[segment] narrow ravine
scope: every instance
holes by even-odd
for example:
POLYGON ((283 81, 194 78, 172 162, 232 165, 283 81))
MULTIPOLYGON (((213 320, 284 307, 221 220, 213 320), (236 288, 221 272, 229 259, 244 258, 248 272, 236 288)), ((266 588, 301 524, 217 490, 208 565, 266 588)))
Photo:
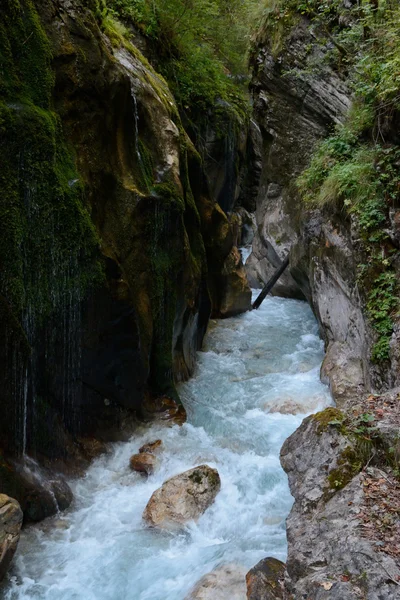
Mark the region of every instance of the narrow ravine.
POLYGON ((96 460, 83 479, 73 482, 75 501, 69 512, 59 516, 50 528, 50 522, 25 530, 4 599, 77 600, 182 600, 201 577, 222 563, 234 563, 249 568, 267 555, 286 560, 285 519, 292 505, 286 477, 279 463, 279 451, 284 441, 299 425, 305 414, 319 410, 331 402, 329 391, 319 380, 319 370, 323 355, 323 344, 318 335, 317 325, 308 305, 299 301, 268 298, 260 309, 229 320, 213 323, 207 337, 204 351, 200 353, 196 377, 179 389, 188 414, 188 423, 181 427, 146 426, 128 443, 115 445, 111 453, 96 460), (153 491, 168 478, 201 463, 218 468, 223 486, 214 504, 196 524, 191 524, 182 534, 166 534, 147 528, 142 520, 142 512, 153 491), (143 443, 161 438, 164 444, 159 471, 147 480, 129 470, 129 459, 143 443))

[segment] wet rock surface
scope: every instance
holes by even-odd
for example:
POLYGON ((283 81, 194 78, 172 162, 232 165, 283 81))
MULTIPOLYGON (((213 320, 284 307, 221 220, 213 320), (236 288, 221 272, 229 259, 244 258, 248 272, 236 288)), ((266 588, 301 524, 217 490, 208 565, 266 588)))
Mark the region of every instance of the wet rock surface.
POLYGON ((246 585, 245 581, 246 571, 242 565, 230 564, 221 566, 203 577, 192 591, 186 596, 185 600, 246 600, 246 585))
POLYGON ((0 494, 0 582, 2 581, 9 567, 16 550, 18 544, 23 517, 22 511, 17 501, 3 494, 0 494))
POLYGON ((144 453, 157 454, 162 448, 163 443, 162 440, 155 440, 157 441, 147 443, 143 445, 143 446, 139 448, 139 453, 144 453))
POLYGON ((30 458, 26 457, 21 463, 14 463, 0 462, 0 489, 8 495, 16 498, 20 505, 24 515, 25 522, 38 522, 68 508, 73 500, 72 490, 62 475, 57 474, 46 468, 40 466, 30 458))
POLYGON ((283 582, 284 580, 285 564, 278 560, 273 558, 266 558, 258 563, 255 567, 248 572, 246 576, 247 592, 247 600, 283 600, 284 596, 283 582))
MULTIPOLYGON (((97 439, 102 443, 124 438, 125 422, 134 413, 141 419, 147 394, 176 396, 175 382, 187 380, 192 375, 211 312, 226 315, 247 310, 250 294, 241 262, 237 258, 230 219, 216 202, 221 197, 229 206, 237 201, 245 182, 247 136, 247 126, 236 128, 236 149, 240 154, 240 166, 231 190, 231 173, 235 163, 235 153, 216 167, 221 176, 208 178, 198 154, 181 121, 173 94, 166 83, 134 44, 147 48, 138 31, 132 37, 132 45, 117 43, 106 36, 97 2, 40 0, 27 10, 24 2, 4 7, 4 21, 20 25, 7 27, 2 38, 6 47, 39 47, 43 76, 47 86, 37 88, 27 79, 27 106, 11 97, 4 100, 14 114, 5 128, 4 153, 16 156, 35 141, 35 129, 29 130, 31 102, 35 105, 38 129, 45 129, 39 120, 43 107, 51 106, 46 117, 57 120, 57 138, 43 136, 38 153, 48 152, 49 164, 55 163, 61 147, 71 148, 71 155, 57 170, 68 192, 79 189, 76 200, 82 222, 72 218, 74 233, 85 225, 93 234, 93 246, 89 256, 83 248, 77 251, 76 262, 56 277, 78 296, 68 303, 64 292, 56 302, 56 314, 36 319, 36 304, 24 307, 24 319, 32 325, 28 340, 25 336, 25 323, 20 322, 21 307, 10 305, 7 290, 0 290, 0 333, 9 341, 10 351, 0 349, 2 390, 0 428, 2 448, 7 456, 26 454, 64 460, 67 456, 66 446, 80 438, 97 439), (87 267, 92 275, 78 293, 77 275, 87 267), (21 372, 14 379, 7 376, 16 366, 10 358, 15 355, 21 372), (67 405, 65 397, 68 385, 71 389, 67 405), (32 391, 40 389, 40 403, 32 391), (12 144, 21 138, 21 146, 12 144)), ((68 232, 56 233, 52 225, 66 218, 58 204, 49 204, 50 217, 42 219, 47 209, 36 210, 36 225, 50 245, 42 258, 26 265, 27 248, 14 247, 11 233, 9 253, 21 260, 21 272, 33 273, 32 296, 48 296, 47 289, 39 289, 48 276, 35 277, 38 270, 54 275, 53 241, 66 237, 68 232)), ((23 198, 29 190, 46 188, 51 198, 61 187, 40 166, 41 160, 29 166, 27 180, 18 184, 18 169, 12 169, 16 198, 21 192, 21 222, 31 223, 23 198)), ((25 73, 25 52, 11 53, 8 66, 11 80, 19 81, 18 73, 25 73)), ((21 280, 20 301, 28 295, 21 280)), ((35 239, 35 231, 27 230, 26 239, 35 239)), ((224 149, 224 141, 220 139, 218 152, 224 149)), ((13 94, 19 98, 19 82, 13 94)), ((32 202, 42 202, 39 194, 32 202)))
POLYGON ((217 471, 205 465, 203 465, 171 478, 166 481, 163 486, 154 492, 147 505, 143 514, 144 519, 150 526, 173 530, 178 529, 188 522, 199 518, 214 501, 221 487, 220 477, 217 471))
POLYGON ((130 468, 134 471, 141 473, 145 475, 151 475, 153 474, 158 462, 156 457, 151 453, 146 452, 142 452, 138 454, 131 457, 130 462, 130 468))

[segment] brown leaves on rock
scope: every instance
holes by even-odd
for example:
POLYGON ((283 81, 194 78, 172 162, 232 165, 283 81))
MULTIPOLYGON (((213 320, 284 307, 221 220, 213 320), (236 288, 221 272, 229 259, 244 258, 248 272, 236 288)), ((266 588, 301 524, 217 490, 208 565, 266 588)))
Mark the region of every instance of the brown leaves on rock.
POLYGON ((400 563, 400 484, 397 478, 378 469, 367 469, 363 482, 364 499, 361 511, 357 516, 361 522, 362 536, 372 542, 377 551, 386 553, 394 558, 399 565, 400 563))
POLYGON ((399 409, 400 393, 396 392, 382 395, 382 396, 372 394, 363 400, 354 412, 355 416, 364 413, 369 413, 374 415, 376 421, 388 420, 395 427, 400 428, 400 413, 399 409))
POLYGON ((371 420, 365 423, 364 435, 374 441, 375 452, 371 465, 364 468, 363 479, 363 501, 358 517, 361 522, 362 536, 372 543, 376 551, 388 554, 400 565, 400 483, 398 475, 398 444, 397 440, 400 427, 400 395, 397 391, 381 395, 370 395, 361 401, 359 405, 353 409, 353 418, 361 420, 371 414, 371 420))

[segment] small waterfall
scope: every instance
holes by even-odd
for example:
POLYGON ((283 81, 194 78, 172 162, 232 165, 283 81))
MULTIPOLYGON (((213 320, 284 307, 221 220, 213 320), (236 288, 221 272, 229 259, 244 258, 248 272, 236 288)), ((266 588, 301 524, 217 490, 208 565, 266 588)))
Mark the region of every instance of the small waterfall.
POLYGON ((41 429, 51 417, 43 418, 52 402, 51 411, 59 411, 68 430, 79 430, 78 407, 81 389, 80 378, 81 350, 81 291, 79 265, 79 251, 73 239, 69 253, 62 250, 58 242, 66 233, 66 225, 57 207, 62 204, 62 198, 54 197, 52 206, 41 203, 41 191, 31 167, 32 149, 27 145, 20 153, 18 167, 21 204, 21 218, 23 233, 20 245, 22 291, 21 296, 22 310, 19 319, 20 326, 30 351, 22 352, 20 346, 10 334, 9 342, 12 349, 8 355, 12 377, 9 390, 14 408, 14 441, 9 443, 10 449, 20 456, 35 452, 36 438, 44 435, 41 429), (41 401, 40 414, 38 404, 39 396, 41 401))
POLYGON ((133 108, 135 127, 135 149, 137 157, 141 166, 143 166, 142 156, 141 155, 139 141, 139 120, 138 105, 136 95, 134 91, 132 81, 131 84, 131 95, 133 103, 133 108))
POLYGON ((49 480, 38 463, 30 457, 26 456, 24 461, 23 472, 25 478, 33 483, 35 488, 41 488, 45 490, 49 495, 52 500, 55 509, 55 513, 58 514, 60 513, 58 502, 54 492, 52 486, 53 481, 49 480))

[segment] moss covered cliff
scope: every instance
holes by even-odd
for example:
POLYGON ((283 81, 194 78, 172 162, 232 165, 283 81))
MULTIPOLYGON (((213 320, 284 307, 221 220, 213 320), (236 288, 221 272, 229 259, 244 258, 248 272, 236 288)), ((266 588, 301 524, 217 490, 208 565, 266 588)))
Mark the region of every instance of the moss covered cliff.
POLYGON ((218 206, 207 181, 206 167, 185 130, 175 100, 165 79, 152 67, 139 48, 147 49, 149 58, 157 56, 157 47, 140 37, 132 20, 123 26, 102 2, 6 0, 0 26, 0 147, 2 166, 0 177, 0 325, 2 337, 0 378, 2 391, 0 428, 2 449, 8 453, 25 453, 61 457, 77 450, 77 437, 93 435, 112 440, 131 410, 140 415, 161 405, 155 399, 165 397, 180 402, 174 384, 191 375, 211 312, 222 316, 248 309, 251 297, 239 257, 232 261, 234 238, 226 215, 218 206))

